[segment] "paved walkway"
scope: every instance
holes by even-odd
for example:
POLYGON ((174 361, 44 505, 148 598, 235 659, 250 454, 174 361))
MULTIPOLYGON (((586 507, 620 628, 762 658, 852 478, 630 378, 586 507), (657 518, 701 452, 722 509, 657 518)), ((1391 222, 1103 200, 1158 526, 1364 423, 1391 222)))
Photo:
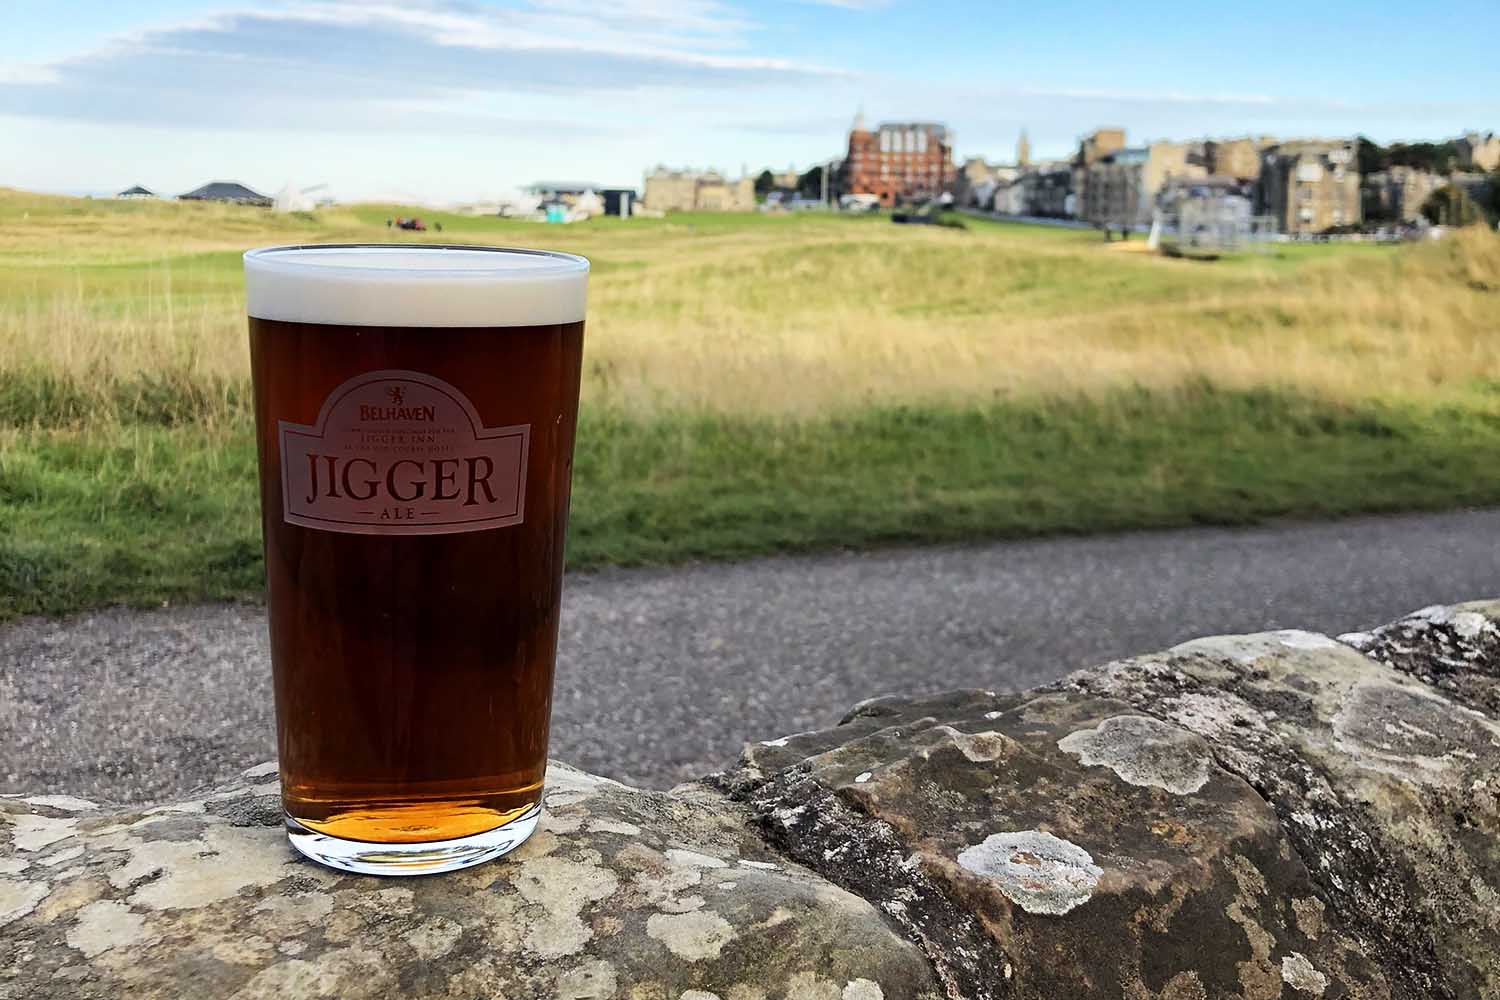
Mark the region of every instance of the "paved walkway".
MULTIPOLYGON (((1024 688, 1106 659, 1153 650, 1203 634, 1295 627, 1337 633, 1380 623, 1427 604, 1500 596, 1500 510, 1281 525, 1243 530, 1206 529, 759 561, 658 570, 606 572, 570 578, 566 594, 554 723, 553 754, 585 768, 636 783, 665 786, 727 764, 742 742, 830 724, 854 701, 882 693, 931 691, 955 687, 1024 688)), ((0 791, 66 791, 102 800, 137 801, 191 788, 273 755, 272 714, 263 612, 256 607, 214 606, 134 613, 114 610, 58 622, 31 620, 0 630, 0 791)))

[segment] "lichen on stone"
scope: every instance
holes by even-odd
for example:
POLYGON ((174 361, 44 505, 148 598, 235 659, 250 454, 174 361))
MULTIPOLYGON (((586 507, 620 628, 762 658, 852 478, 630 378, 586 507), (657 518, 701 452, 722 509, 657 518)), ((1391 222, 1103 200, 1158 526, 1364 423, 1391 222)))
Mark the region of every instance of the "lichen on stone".
POLYGON ((648 918, 646 928, 648 937, 661 942, 677 957, 692 961, 718 957, 723 947, 736 936, 734 929, 724 918, 714 911, 701 909, 683 913, 656 913, 648 918))
POLYGON ((1317 970, 1305 956, 1298 952, 1294 952, 1282 959, 1281 968, 1281 975, 1284 982, 1294 989, 1321 998, 1327 989, 1328 981, 1327 977, 1317 970))
POLYGON ((1201 738, 1183 729, 1141 715, 1123 715, 1104 720, 1095 728, 1076 731, 1058 741, 1057 746, 1065 752, 1077 755, 1082 763, 1089 766, 1101 765, 1109 768, 1131 785, 1161 788, 1179 796, 1199 791, 1209 780, 1209 754, 1201 738))
POLYGON ((1104 872, 1085 849, 1041 830, 993 833, 980 843, 960 851, 957 860, 962 867, 975 874, 993 881, 1004 895, 1031 914, 1062 915, 1088 901, 1104 872))

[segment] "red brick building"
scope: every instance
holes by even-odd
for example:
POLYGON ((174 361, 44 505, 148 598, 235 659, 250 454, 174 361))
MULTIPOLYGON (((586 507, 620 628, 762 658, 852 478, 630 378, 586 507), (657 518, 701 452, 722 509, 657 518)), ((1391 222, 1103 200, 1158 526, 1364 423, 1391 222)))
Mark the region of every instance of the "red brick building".
POLYGON ((842 188, 844 193, 878 195, 883 206, 891 206, 902 200, 918 200, 935 197, 951 187, 956 179, 956 170, 952 161, 952 135, 944 125, 926 122, 882 123, 874 130, 866 129, 862 113, 856 116, 848 138, 848 151, 843 165, 842 188))

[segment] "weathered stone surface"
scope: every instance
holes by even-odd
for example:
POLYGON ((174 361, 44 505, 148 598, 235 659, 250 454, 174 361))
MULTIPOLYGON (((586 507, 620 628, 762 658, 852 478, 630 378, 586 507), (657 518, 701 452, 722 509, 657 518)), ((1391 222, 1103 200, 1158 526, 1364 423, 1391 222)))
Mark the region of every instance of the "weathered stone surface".
MULTIPOLYGON (((1325 925, 1344 929, 1381 968, 1395 995, 1415 997, 1500 997, 1500 841, 1500 809, 1500 728, 1491 719, 1372 658, 1322 636, 1298 632, 1197 640, 1162 653, 1076 674, 1063 684, 1066 696, 1112 697, 1203 737, 1217 765, 1248 783, 1273 809, 1286 839, 1315 881, 1325 925)), ((1406 673, 1420 673, 1415 654, 1406 660, 1406 673)))
POLYGON ((0 799, 0 997, 448 997, 673 1000, 881 1000, 904 997, 1164 1000, 1342 998, 1500 1000, 1500 819, 1500 603, 1434 608, 1341 641, 1299 631, 1207 639, 1075 674, 1050 688, 1018 695, 976 691, 862 702, 837 727, 753 744, 728 771, 664 794, 634 790, 557 765, 550 773, 546 820, 532 841, 506 860, 457 874, 396 881, 344 876, 297 859, 284 844, 271 765, 200 798, 139 811, 107 811, 65 796, 0 799))
POLYGON ((0 799, 7 844, 0 861, 0 997, 157 998, 532 998, 671 998, 924 998, 937 996, 927 962, 871 905, 769 851, 749 830, 741 810, 705 789, 685 789, 675 795, 638 791, 556 765, 549 772, 546 821, 532 839, 505 861, 445 876, 389 880, 341 875, 300 859, 286 847, 273 768, 253 769, 243 782, 198 799, 122 814, 48 797, 0 799))
POLYGON ((1275 813, 1253 788, 1215 763, 1209 744, 1186 728, 1155 720, 1121 702, 1068 692, 1007 696, 969 692, 928 699, 867 704, 837 729, 748 748, 739 769, 721 780, 754 808, 773 838, 795 858, 877 903, 904 926, 936 922, 945 932, 918 936, 943 981, 962 997, 1279 997, 1288 985, 1282 965, 1289 960, 1299 981, 1325 980, 1322 996, 1390 996, 1385 975, 1326 909, 1315 881, 1284 836, 1275 813), (871 885, 867 843, 886 841, 884 868, 871 885), (950 911, 973 921, 954 928, 950 911))
POLYGON ((1447 607, 1433 606, 1416 612, 1400 620, 1367 633, 1352 633, 1338 638, 1373 657, 1444 691, 1449 697, 1492 715, 1500 712, 1500 600, 1447 607))

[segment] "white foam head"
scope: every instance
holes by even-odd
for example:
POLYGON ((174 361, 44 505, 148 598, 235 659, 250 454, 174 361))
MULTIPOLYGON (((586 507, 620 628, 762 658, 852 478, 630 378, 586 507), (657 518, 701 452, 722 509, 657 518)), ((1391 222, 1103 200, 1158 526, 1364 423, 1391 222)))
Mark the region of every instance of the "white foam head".
POLYGON ((244 254, 248 314, 260 319, 333 325, 414 327, 498 327, 552 325, 584 320, 589 262, 583 257, 546 251, 486 247, 413 245, 314 245, 259 248, 244 254))

